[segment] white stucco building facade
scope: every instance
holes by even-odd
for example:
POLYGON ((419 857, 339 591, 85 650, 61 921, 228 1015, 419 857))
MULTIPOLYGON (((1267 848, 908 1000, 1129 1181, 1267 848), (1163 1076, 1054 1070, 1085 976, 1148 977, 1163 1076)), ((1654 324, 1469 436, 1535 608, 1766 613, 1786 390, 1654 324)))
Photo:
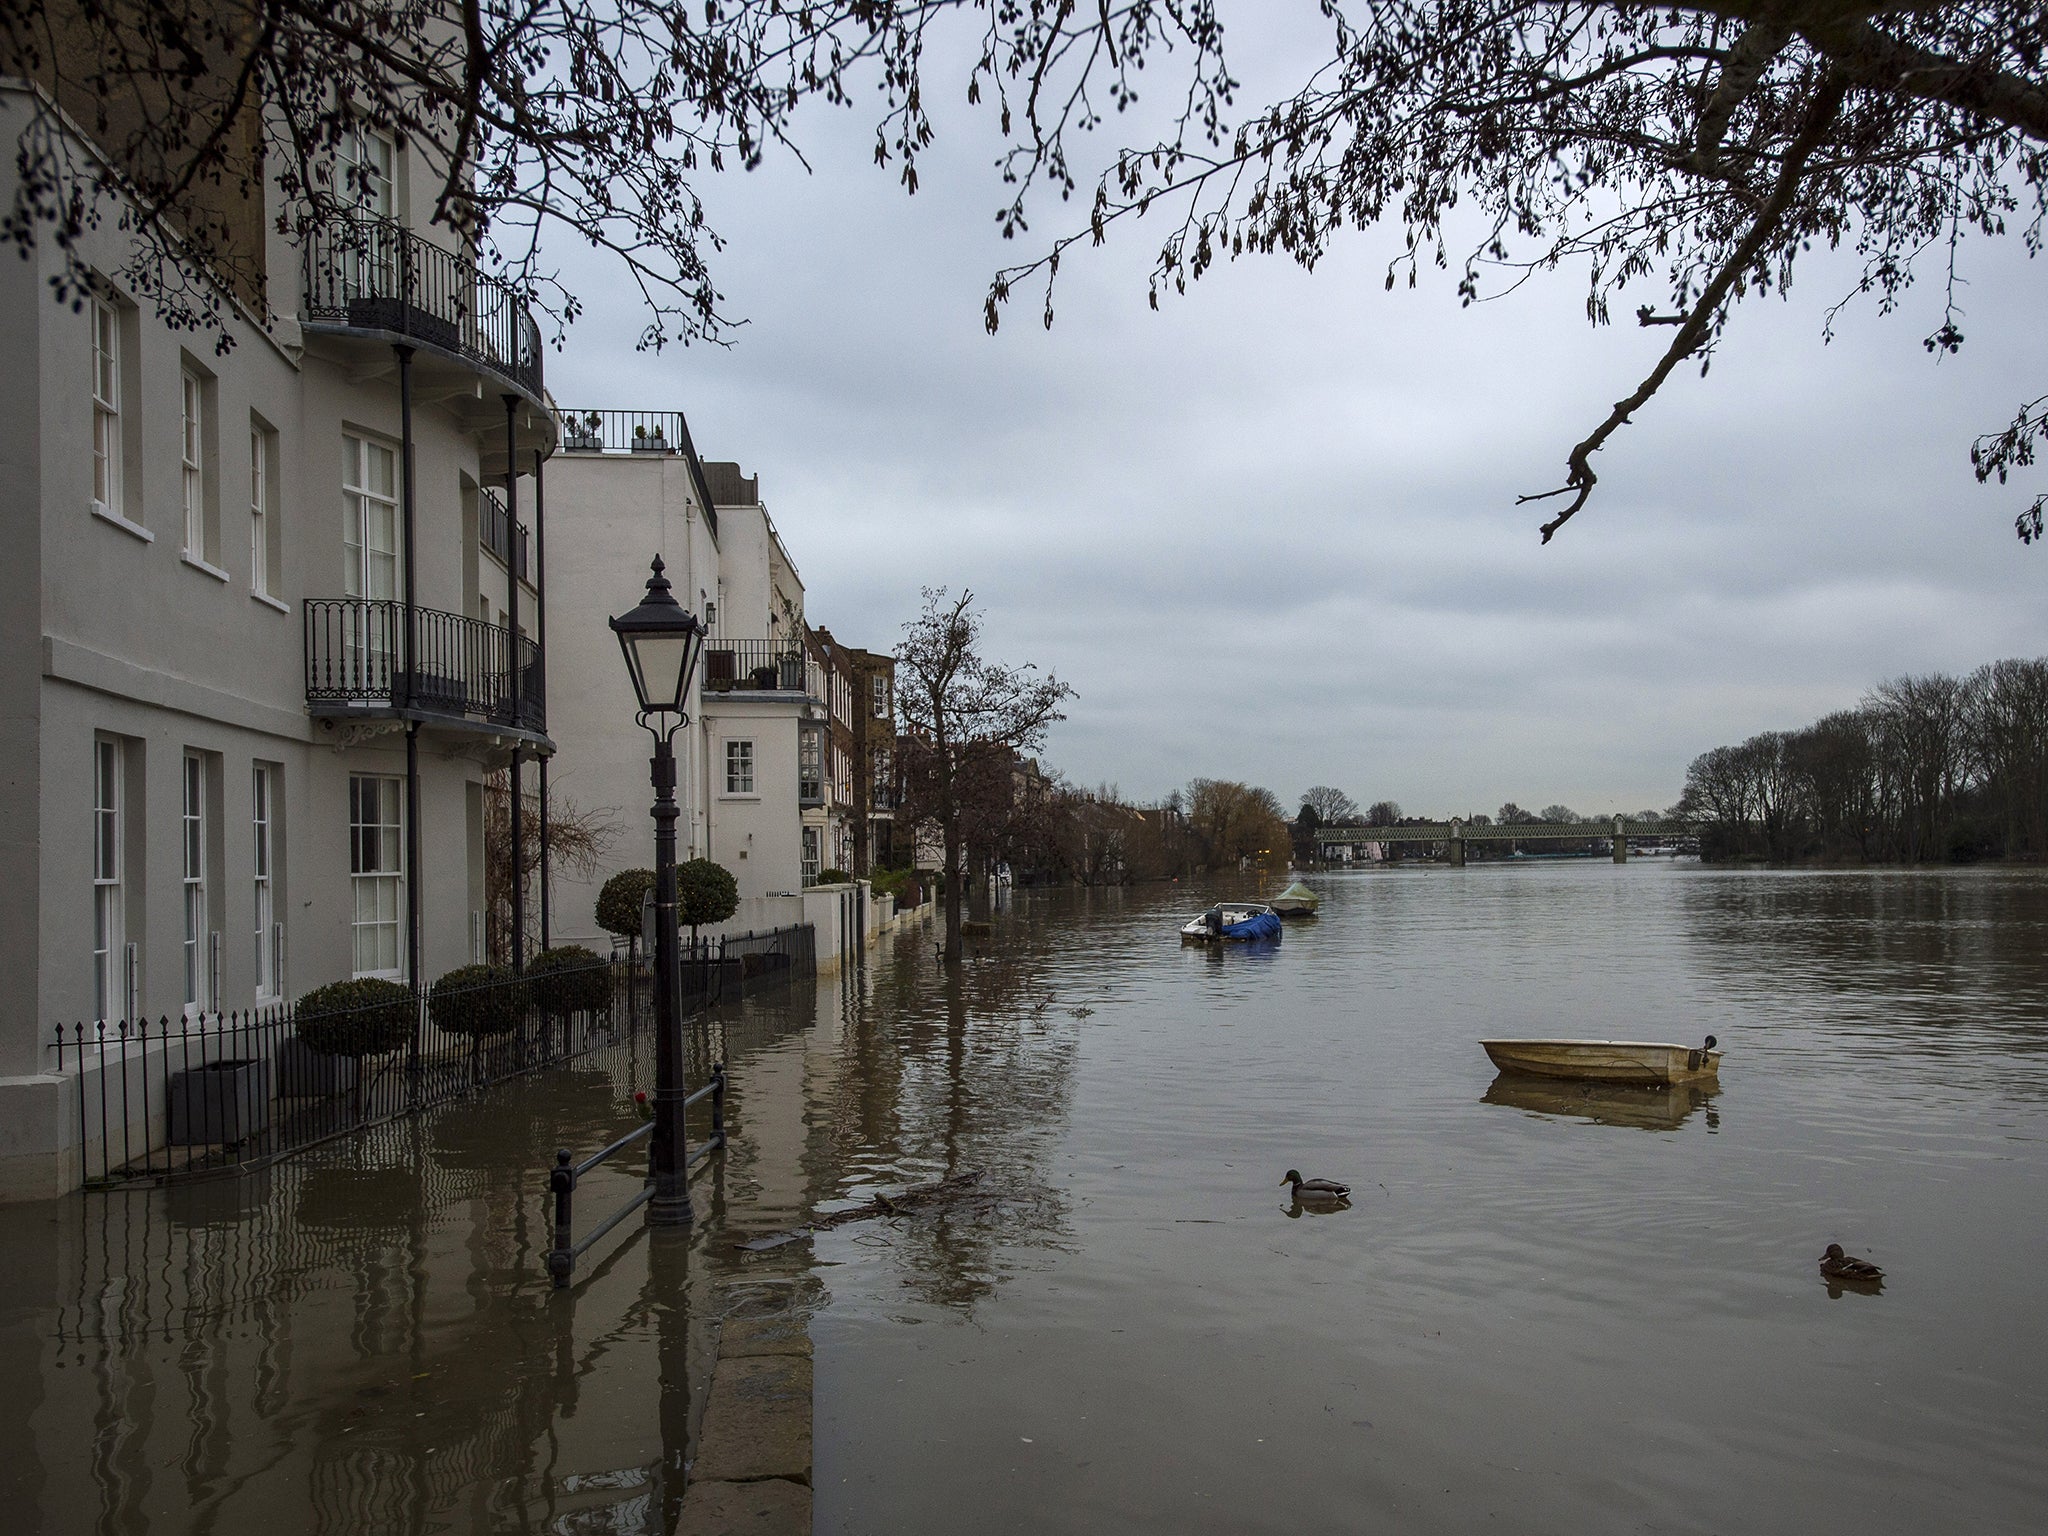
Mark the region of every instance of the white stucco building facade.
POLYGON ((823 728, 825 679, 802 649, 804 586, 752 479, 734 464, 698 460, 682 413, 635 413, 564 409, 564 450, 548 466, 551 733, 560 746, 551 766, 550 793, 579 810, 611 817, 613 839, 588 880, 559 872, 552 881, 554 937, 603 949, 610 941, 595 923, 596 896, 611 874, 652 864, 650 735, 635 723, 635 700, 608 618, 638 603, 657 554, 676 598, 709 628, 692 693, 692 723, 676 736, 679 858, 712 858, 734 874, 743 904, 733 927, 766 927, 792 919, 802 884, 802 808, 811 792, 804 778, 805 738, 823 728))
MULTIPOLYGON (((287 1001, 326 981, 370 975, 428 980, 476 955, 484 905, 483 792, 487 770, 550 753, 537 578, 525 533, 535 478, 557 438, 541 378, 540 335, 526 311, 427 228, 433 178, 412 175, 404 148, 366 133, 346 150, 370 169, 358 208, 323 225, 306 249, 279 235, 268 203, 247 224, 263 291, 240 296, 231 351, 163 324, 147 296, 123 288, 119 220, 105 217, 80 246, 94 288, 77 310, 49 297, 60 258, 48 243, 0 269, 0 484, 8 557, 0 567, 0 956, 11 985, 0 993, 0 1199, 46 1196, 77 1183, 74 1067, 62 1074, 50 1045, 56 1028, 102 1019, 194 1017, 287 1001)), ((33 87, 0 82, 0 140, 14 142, 33 87)), ((13 162, 0 166, 0 203, 12 197, 13 162)))

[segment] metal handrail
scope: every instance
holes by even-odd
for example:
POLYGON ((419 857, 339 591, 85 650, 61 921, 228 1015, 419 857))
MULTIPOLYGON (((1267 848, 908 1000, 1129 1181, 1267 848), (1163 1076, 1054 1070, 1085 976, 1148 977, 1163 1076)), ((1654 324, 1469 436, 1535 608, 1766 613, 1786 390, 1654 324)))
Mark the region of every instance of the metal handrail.
MULTIPOLYGON (((628 1198, 580 1241, 572 1241, 574 1192, 581 1178, 633 1144, 651 1136, 655 1124, 651 1120, 629 1131, 581 1162, 573 1164, 570 1150, 558 1148, 555 1167, 549 1173, 549 1187, 554 1199, 554 1244, 544 1259, 556 1289, 570 1286, 576 1261, 598 1241, 653 1197, 656 1187, 651 1174, 639 1192, 628 1198)), ((722 1063, 714 1063, 708 1082, 685 1097, 681 1107, 685 1111, 709 1096, 712 1103, 711 1136, 685 1157, 685 1169, 727 1144, 724 1113, 726 1074, 722 1063)))
POLYGON ((646 411, 619 409, 562 409, 557 410, 558 440, 563 453, 631 454, 680 457, 687 463, 708 527, 715 541, 719 533, 717 511, 699 461, 684 413, 677 411, 646 411))
POLYGON ((801 693, 822 703, 826 697, 824 668, 802 653, 800 640, 728 639, 713 637, 704 641, 700 669, 700 690, 705 693, 744 692, 754 691, 801 693))
POLYGON ((391 218, 358 213, 331 215, 312 224, 304 243, 304 319, 315 322, 338 322, 352 329, 394 333, 468 359, 504 377, 537 399, 544 398, 541 334, 525 300, 512 285, 481 272, 472 256, 436 245, 391 218))
POLYGON ((503 564, 514 568, 516 576, 522 580, 528 579, 530 531, 524 522, 516 523, 516 544, 513 519, 503 500, 490 488, 480 490, 480 544, 503 564))
POLYGON ((545 731, 546 715, 536 642, 505 627, 463 615, 428 609, 414 609, 410 635, 402 601, 347 598, 304 600, 305 692, 309 703, 374 703, 545 731))

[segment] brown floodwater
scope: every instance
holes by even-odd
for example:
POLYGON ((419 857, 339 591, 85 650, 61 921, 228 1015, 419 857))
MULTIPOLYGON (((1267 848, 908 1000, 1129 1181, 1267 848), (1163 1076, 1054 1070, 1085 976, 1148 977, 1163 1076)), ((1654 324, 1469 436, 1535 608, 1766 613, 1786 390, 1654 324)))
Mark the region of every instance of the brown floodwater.
MULTIPOLYGON (((792 1296, 816 1310, 816 1528, 825 1532, 1504 1530, 1526 1531, 2039 1530, 2048 1516, 2048 877, 2028 872, 1718 872, 1683 863, 1548 862, 1328 875, 1322 916, 1264 952, 1181 949, 1172 929, 1215 890, 1015 893, 977 956, 949 979, 913 931, 845 979, 752 1000, 703 1028, 694 1055, 733 1063, 733 1154, 697 1184, 702 1221, 687 1235, 633 1233, 601 1246, 568 1296, 549 1291, 541 1176, 556 1144, 588 1149, 630 1122, 630 1092, 652 1076, 644 1039, 370 1138, 240 1179, 0 1210, 0 1376, 12 1401, 0 1461, 9 1532, 662 1532, 673 1527, 718 1312, 792 1296), (1591 1092, 1499 1079, 1475 1041, 1501 1033, 1695 1040, 1710 1032, 1726 1050, 1718 1092, 1591 1092), (752 1254, 734 1246, 883 1189, 982 1168, 971 1196, 752 1254), (1881 1292, 1828 1286, 1816 1261, 1831 1240, 1886 1267, 1881 1292), (1293 1208, 1280 1179, 1289 1166, 1354 1185, 1348 1211, 1293 1208)), ((625 1169, 586 1185, 587 1212, 630 1185, 625 1169)))

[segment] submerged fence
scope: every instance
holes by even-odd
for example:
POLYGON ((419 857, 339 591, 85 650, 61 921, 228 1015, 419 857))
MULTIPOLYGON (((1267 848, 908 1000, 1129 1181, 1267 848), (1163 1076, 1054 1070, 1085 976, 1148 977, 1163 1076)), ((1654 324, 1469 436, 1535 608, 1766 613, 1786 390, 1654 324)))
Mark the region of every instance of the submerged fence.
MULTIPOLYGON (((55 1072, 75 1079, 71 1103, 80 1181, 89 1188, 166 1179, 267 1162, 582 1056, 647 1026, 646 983, 631 967, 602 962, 587 968, 432 992, 418 990, 366 1007, 308 1013, 291 1004, 255 1010, 59 1025, 52 1041, 55 1072)), ((685 945, 683 1007, 694 1014, 764 986, 815 973, 813 933, 808 926, 685 945)))

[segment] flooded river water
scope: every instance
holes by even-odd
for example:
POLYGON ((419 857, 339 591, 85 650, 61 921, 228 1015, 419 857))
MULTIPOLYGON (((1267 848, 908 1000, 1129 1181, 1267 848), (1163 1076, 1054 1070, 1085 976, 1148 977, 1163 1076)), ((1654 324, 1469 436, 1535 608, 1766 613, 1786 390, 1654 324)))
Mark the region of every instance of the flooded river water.
POLYGON ((841 980, 743 1006, 700 1047, 734 1063, 734 1153, 698 1186, 705 1221, 684 1238, 624 1237, 565 1299, 547 1290, 541 1177, 553 1145, 591 1147, 621 1126, 648 1065, 628 1046, 356 1148, 301 1159, 249 1180, 0 1210, 0 1365, 21 1431, 0 1439, 0 1494, 46 1531, 668 1531, 708 1370, 708 1319, 759 1291, 815 1305, 816 1527, 820 1532, 1347 1531, 1687 1532, 2041 1530, 2048 1507, 2048 877, 2028 872, 1727 873, 1685 864, 1545 863, 1323 876, 1323 914, 1265 952, 1182 949, 1172 930, 1211 890, 1016 893, 975 957, 949 978, 913 930, 841 980), (1480 1036, 1571 1034, 1694 1041, 1711 1032, 1727 1051, 1717 1094, 1579 1094, 1497 1081, 1480 1036), (761 1254, 733 1246, 878 1190, 982 1168, 973 1197, 921 1215, 849 1223, 761 1254), (1828 1287, 1815 1262, 1829 1240, 1886 1267, 1880 1294, 1828 1287), (1352 1208, 1320 1215, 1289 1206, 1287 1168, 1351 1182, 1352 1208))

